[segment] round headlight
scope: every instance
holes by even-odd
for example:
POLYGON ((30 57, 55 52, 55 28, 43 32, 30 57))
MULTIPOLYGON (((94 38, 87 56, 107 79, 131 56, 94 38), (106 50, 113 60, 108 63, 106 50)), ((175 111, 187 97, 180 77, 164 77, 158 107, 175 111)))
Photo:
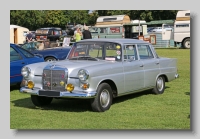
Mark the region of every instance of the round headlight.
POLYGON ((81 81, 85 81, 89 78, 89 74, 88 71, 87 71, 83 69, 81 69, 80 71, 79 69, 78 76, 81 81))
POLYGON ((28 67, 23 67, 21 71, 22 76, 24 77, 28 77, 31 71, 32 70, 28 67))

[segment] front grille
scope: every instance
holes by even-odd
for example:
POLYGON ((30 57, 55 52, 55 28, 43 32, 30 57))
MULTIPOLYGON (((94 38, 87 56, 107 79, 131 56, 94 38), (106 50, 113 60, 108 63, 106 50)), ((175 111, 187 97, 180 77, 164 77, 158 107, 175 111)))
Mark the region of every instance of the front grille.
POLYGON ((65 86, 67 82, 67 79, 65 74, 65 70, 56 70, 44 69, 43 72, 43 89, 46 90, 62 91, 65 91, 65 86))

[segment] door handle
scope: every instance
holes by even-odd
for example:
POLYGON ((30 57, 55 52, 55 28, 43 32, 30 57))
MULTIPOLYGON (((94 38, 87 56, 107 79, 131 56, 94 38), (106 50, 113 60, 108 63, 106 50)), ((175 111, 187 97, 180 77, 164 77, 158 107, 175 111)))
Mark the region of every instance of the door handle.
POLYGON ((25 64, 23 61, 21 64, 25 64))
POLYGON ((140 65, 140 67, 143 67, 143 65, 140 65))
POLYGON ((156 62, 157 66, 159 63, 160 62, 156 62))

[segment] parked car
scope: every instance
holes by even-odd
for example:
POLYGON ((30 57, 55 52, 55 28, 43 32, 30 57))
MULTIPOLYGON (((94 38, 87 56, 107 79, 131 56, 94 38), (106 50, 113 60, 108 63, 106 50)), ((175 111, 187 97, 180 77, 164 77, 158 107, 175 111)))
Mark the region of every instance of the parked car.
POLYGON ((39 40, 45 40, 54 41, 54 42, 60 39, 59 38, 62 34, 63 36, 62 29, 60 28, 52 27, 48 27, 46 28, 38 28, 35 33, 36 38, 37 42, 39 40))
POLYGON ((20 90, 21 93, 31 94, 32 103, 37 106, 42 106, 50 104, 53 98, 69 98, 90 99, 91 106, 93 111, 103 112, 109 109, 112 103, 113 98, 146 90, 152 89, 155 94, 163 94, 165 89, 165 82, 170 82, 178 77, 177 68, 177 60, 173 58, 169 58, 159 57, 151 44, 141 40, 133 39, 90 39, 86 40, 82 40, 74 44, 68 55, 66 60, 60 61, 56 61, 49 63, 33 64, 22 67, 22 72, 24 77, 23 82, 23 86, 20 90), (108 46, 112 47, 114 49, 108 49, 108 46))
POLYGON ((30 64, 40 62, 44 62, 44 61, 43 57, 39 56, 36 56, 24 49, 15 44, 10 44, 10 85, 17 84, 21 83, 22 79, 21 70, 22 67, 28 64, 30 64))
MULTIPOLYGON (((154 27, 154 28, 148 31, 149 32, 160 32, 161 34, 162 30, 162 27, 154 27)), ((173 28, 171 27, 166 27, 163 29, 168 30, 173 30, 173 28)))
POLYGON ((69 52, 71 48, 72 47, 58 47, 58 43, 52 43, 49 41, 35 41, 27 43, 26 43, 20 46, 23 48, 29 51, 34 54, 38 54, 43 56, 45 61, 51 61, 62 60, 66 59, 66 57, 69 52), (42 46, 42 48, 39 47, 42 46))

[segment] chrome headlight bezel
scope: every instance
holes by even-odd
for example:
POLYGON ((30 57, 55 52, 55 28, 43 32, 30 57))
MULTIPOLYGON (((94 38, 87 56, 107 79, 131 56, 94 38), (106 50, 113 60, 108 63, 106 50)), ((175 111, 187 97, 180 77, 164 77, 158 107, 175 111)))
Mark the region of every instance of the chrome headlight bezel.
POLYGON ((89 72, 88 71, 84 69, 80 69, 78 72, 78 76, 79 80, 83 82, 87 81, 87 80, 89 77, 89 72))
POLYGON ((24 66, 21 70, 21 73, 24 78, 26 78, 30 75, 31 71, 31 69, 30 68, 25 66, 25 68, 24 66))

